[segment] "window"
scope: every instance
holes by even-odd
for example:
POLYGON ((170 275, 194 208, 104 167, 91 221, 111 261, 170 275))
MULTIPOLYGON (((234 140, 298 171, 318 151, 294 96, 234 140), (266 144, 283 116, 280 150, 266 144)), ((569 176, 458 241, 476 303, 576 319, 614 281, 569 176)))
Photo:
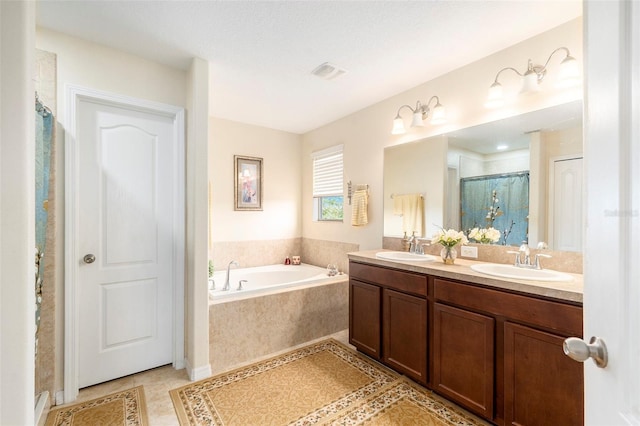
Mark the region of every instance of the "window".
POLYGON ((343 202, 344 194, 343 171, 343 145, 338 145, 323 150, 312 153, 313 163, 313 188, 314 220, 321 221, 343 221, 343 202))

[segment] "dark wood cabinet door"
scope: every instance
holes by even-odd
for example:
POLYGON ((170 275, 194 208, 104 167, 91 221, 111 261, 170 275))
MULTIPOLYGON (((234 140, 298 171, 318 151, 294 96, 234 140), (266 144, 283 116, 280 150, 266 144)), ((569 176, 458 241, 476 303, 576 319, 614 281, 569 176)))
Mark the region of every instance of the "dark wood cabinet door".
POLYGON ((427 300, 388 289, 383 289, 383 361, 392 368, 423 384, 427 382, 427 300))
POLYGON ((535 426, 560 425, 566 426, 583 425, 584 420, 583 413, 583 365, 565 356, 562 347, 564 337, 544 332, 528 327, 507 322, 504 327, 505 399, 505 425, 535 426))
POLYGON ((441 304, 435 302, 433 310, 433 372, 432 383, 435 391, 451 399, 470 410, 488 419, 493 419, 494 399, 494 358, 495 320, 487 316, 441 304))
POLYGON ((381 288, 377 286, 368 284, 352 279, 350 281, 349 295, 350 299, 349 320, 349 342, 362 352, 374 358, 379 360, 381 356, 381 335, 380 331, 381 317, 380 309, 381 297, 381 288))

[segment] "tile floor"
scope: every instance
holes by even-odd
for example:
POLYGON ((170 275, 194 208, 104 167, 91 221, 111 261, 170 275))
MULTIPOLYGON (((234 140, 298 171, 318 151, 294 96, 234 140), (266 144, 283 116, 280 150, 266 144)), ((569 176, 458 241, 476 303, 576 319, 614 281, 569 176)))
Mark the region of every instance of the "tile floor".
MULTIPOLYGON (((171 364, 104 383, 81 389, 76 402, 80 402, 97 398, 112 393, 142 385, 144 390, 150 426, 178 426, 179 424, 169 393, 171 390, 190 383, 186 370, 175 370, 171 364)), ((348 345, 348 330, 328 336, 348 345)), ((319 339, 299 345, 254 361, 255 362, 275 356, 324 339, 319 339)))
MULTIPOLYGON (((149 426, 180 426, 169 394, 169 390, 191 383, 185 369, 175 370, 171 365, 167 365, 104 383, 81 389, 76 402, 80 402, 97 398, 101 396, 142 385, 144 390, 148 414, 149 426)), ((348 329, 344 331, 299 345, 290 348, 253 361, 244 365, 270 358, 325 339, 329 336, 354 349, 348 342, 348 329)), ((244 366, 240 364, 237 368, 244 366)))

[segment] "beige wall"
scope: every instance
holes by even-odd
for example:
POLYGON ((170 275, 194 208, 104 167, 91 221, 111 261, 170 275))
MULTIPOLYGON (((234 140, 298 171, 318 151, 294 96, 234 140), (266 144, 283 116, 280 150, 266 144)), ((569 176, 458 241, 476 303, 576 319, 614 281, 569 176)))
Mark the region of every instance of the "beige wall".
POLYGON ((301 236, 300 208, 301 200, 301 181, 302 169, 300 164, 301 148, 301 136, 296 134, 210 117, 209 156, 210 206, 210 242, 264 240, 296 238, 301 236), (234 155, 238 155, 263 158, 263 211, 234 211, 234 155))
MULTIPOLYGON (((383 168, 383 151, 385 147, 421 139, 455 130, 576 100, 582 97, 581 89, 556 91, 553 85, 561 58, 559 54, 551 60, 548 75, 541 86, 542 91, 535 95, 518 98, 514 103, 496 110, 484 108, 488 89, 500 69, 511 66, 524 71, 529 57, 537 63, 544 62, 552 51, 561 46, 567 47, 578 60, 582 62, 582 21, 580 17, 554 29, 442 76, 303 135, 302 163, 303 167, 302 211, 303 237, 359 243, 361 249, 374 249, 382 246, 383 224, 383 181, 381 172, 383 168), (370 185, 369 226, 353 228, 348 221, 341 223, 313 223, 311 211, 311 166, 310 152, 340 143, 344 143, 345 180, 370 185), (416 100, 427 101, 432 95, 437 95, 447 111, 448 123, 441 126, 426 125, 423 129, 409 130, 405 135, 395 136, 390 134, 393 119, 402 104, 415 105, 416 100)), ((505 91, 516 92, 519 88, 515 75, 503 74, 501 78, 505 91)), ((345 218, 352 212, 348 205, 345 210, 345 218)), ((408 127, 409 119, 407 115, 404 121, 408 127)))
POLYGON ((58 62, 58 122, 64 123, 66 110, 65 99, 65 84, 78 85, 177 106, 186 106, 186 71, 172 68, 111 48, 46 29, 37 28, 36 47, 56 54, 58 62))
MULTIPOLYGON (((189 72, 160 64, 104 46, 45 29, 37 29, 35 44, 37 48, 57 54, 57 140, 62 147, 64 139, 64 126, 67 112, 66 85, 70 84, 186 108, 188 121, 187 142, 187 179, 188 183, 187 196, 191 202, 187 215, 189 233, 186 242, 188 257, 186 268, 187 318, 186 324, 187 340, 187 356, 190 367, 206 373, 208 366, 208 341, 201 342, 200 334, 206 339, 208 331, 204 329, 195 330, 195 323, 207 324, 208 310, 206 296, 206 260, 207 250, 206 231, 207 151, 208 101, 206 97, 208 77, 208 62, 194 60, 189 72), (199 203, 192 201, 198 196, 204 201, 199 203), (198 289, 195 283, 203 281, 203 287, 198 289), (205 93, 205 100, 198 96, 200 92, 205 93)), ((56 309, 56 390, 62 390, 64 317, 62 309, 56 309)), ((60 254, 56 266, 57 297, 56 306, 63 306, 64 259, 62 238, 64 234, 64 228, 60 227, 56 249, 60 254)), ((60 224, 64 211, 64 181, 61 177, 56 183, 57 202, 60 207, 60 224)), ((64 150, 60 149, 55 160, 59 171, 64 171, 64 150)))
POLYGON ((0 425, 34 425, 34 361, 35 327, 34 318, 35 296, 34 288, 35 206, 35 165, 34 84, 32 79, 35 62, 34 38, 35 18, 35 2, 6 2, 0 4, 0 111, 0 228, 0 425))

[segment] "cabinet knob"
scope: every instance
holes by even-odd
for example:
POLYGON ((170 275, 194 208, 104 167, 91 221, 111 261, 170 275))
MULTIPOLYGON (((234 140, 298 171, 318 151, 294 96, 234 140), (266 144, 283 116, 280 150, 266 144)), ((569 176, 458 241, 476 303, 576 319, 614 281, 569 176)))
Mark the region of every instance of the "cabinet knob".
POLYGON ((88 264, 90 264, 94 262, 96 260, 95 255, 91 254, 87 254, 83 257, 83 261, 88 264))
POLYGON ((583 362, 590 358, 592 358, 598 367, 603 368, 607 366, 608 360, 608 355, 606 346, 603 340, 598 337, 591 337, 589 345, 581 338, 571 337, 566 339, 563 344, 563 350, 565 354, 576 361, 583 362))

